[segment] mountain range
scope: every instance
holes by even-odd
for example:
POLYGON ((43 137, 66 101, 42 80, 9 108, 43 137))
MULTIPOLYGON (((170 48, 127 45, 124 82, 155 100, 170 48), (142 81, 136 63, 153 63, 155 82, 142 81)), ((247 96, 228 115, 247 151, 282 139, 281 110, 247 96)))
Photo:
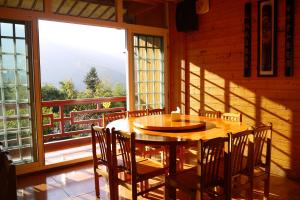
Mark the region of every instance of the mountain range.
POLYGON ((72 46, 61 44, 57 44, 50 43, 46 40, 42 40, 40 43, 41 77, 42 85, 47 84, 51 84, 59 88, 59 82, 63 80, 72 80, 77 90, 81 91, 85 90, 85 85, 83 81, 86 75, 89 71, 91 67, 96 67, 98 75, 101 80, 106 82, 112 85, 119 83, 126 85, 126 70, 127 62, 125 50, 122 52, 116 52, 115 54, 107 53, 104 51, 99 52, 92 51, 88 49, 72 46))

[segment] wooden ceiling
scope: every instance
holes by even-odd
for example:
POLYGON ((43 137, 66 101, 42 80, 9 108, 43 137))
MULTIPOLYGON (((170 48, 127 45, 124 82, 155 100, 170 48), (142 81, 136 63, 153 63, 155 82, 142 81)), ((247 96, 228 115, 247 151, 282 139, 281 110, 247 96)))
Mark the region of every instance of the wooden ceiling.
MULTIPOLYGON (((111 21, 116 21, 116 11, 115 0, 52 0, 52 12, 57 14, 73 16, 89 18, 111 21)), ((9 7, 25 9, 37 11, 44 11, 44 0, 0 0, 0 6, 5 7, 9 7)), ((124 0, 124 13, 128 12, 126 9, 127 5, 133 5, 130 7, 135 7, 139 10, 134 12, 130 14, 136 15, 152 8, 158 6, 164 6, 164 2, 171 1, 175 2, 177 0, 124 0)))
POLYGON ((39 11, 43 11, 43 0, 0 0, 0 6, 8 7, 19 8, 32 10, 39 11))

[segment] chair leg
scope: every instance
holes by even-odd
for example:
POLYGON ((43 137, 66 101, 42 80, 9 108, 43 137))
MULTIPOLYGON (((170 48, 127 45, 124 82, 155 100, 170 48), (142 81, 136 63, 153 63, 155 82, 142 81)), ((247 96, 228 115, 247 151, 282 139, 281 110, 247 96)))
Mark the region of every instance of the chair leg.
POLYGON ((137 200, 137 184, 132 184, 132 200, 137 200))
POLYGON ((96 171, 94 171, 94 176, 95 188, 96 196, 100 198, 100 189, 99 186, 100 188, 99 183, 99 176, 98 176, 96 171))
POLYGON ((270 175, 268 175, 266 179, 264 181, 264 199, 269 199, 269 195, 270 183, 270 175))
POLYGON ((250 178, 249 176, 250 181, 249 179, 250 184, 249 191, 249 198, 252 200, 253 198, 253 187, 254 183, 253 180, 253 176, 252 174, 250 178))

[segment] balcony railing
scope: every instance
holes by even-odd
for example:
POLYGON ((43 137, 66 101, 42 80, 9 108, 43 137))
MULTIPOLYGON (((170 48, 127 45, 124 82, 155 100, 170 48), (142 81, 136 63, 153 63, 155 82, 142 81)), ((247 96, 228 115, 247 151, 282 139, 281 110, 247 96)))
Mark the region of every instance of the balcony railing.
POLYGON ((90 99, 62 100, 46 101, 42 102, 43 112, 43 132, 45 152, 53 151, 70 147, 78 146, 83 145, 90 143, 90 124, 96 124, 102 126, 104 113, 126 111, 126 96, 121 97, 107 97, 90 99))

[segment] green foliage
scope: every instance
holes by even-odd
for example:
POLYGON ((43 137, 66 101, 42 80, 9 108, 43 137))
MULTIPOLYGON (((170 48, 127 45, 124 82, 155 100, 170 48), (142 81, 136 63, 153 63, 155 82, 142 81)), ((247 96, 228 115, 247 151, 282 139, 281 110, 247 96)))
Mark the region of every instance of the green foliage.
POLYGON ((44 84, 46 85, 42 86, 42 100, 44 101, 59 100, 63 100, 64 98, 64 94, 58 89, 54 86, 50 84, 44 84))
POLYGON ((96 91, 96 86, 101 82, 99 78, 95 67, 91 67, 90 71, 89 71, 85 77, 84 82, 86 85, 87 90, 91 90, 94 94, 96 91))
POLYGON ((105 82, 99 82, 101 83, 97 84, 96 89, 94 96, 95 97, 109 97, 113 96, 112 93, 112 89, 110 85, 105 82))
POLYGON ((75 99, 77 98, 77 94, 78 92, 76 91, 73 83, 72 80, 64 80, 60 82, 60 89, 62 94, 64 95, 65 99, 75 99))
POLYGON ((113 96, 125 96, 126 95, 126 91, 124 86, 120 83, 117 83, 114 88, 112 94, 113 92, 113 96))
MULTIPOLYGON (((95 67, 92 67, 85 77, 84 82, 86 85, 86 90, 81 92, 76 91, 72 80, 66 80, 60 81, 60 87, 56 88, 55 86, 47 84, 42 87, 42 97, 43 101, 71 99, 96 98, 104 97, 121 96, 125 96, 126 92, 125 88, 122 84, 118 83, 113 86, 104 81, 101 81, 99 78, 95 67)), ((85 104, 81 105, 68 105, 64 106, 64 115, 68 116, 72 110, 73 111, 91 110, 97 108, 97 104, 85 104)), ((85 125, 72 125, 68 122, 65 122, 64 127, 65 132, 77 130, 86 129, 85 125)), ((43 114, 53 113, 54 118, 59 118, 59 111, 58 107, 43 107, 43 114)), ((99 119, 102 114, 100 113, 89 113, 79 116, 78 120, 99 119)), ((43 134, 45 135, 55 133, 61 130, 58 123, 54 123, 54 128, 43 128, 43 134)), ((121 107, 126 106, 121 102, 107 102, 102 105, 104 108, 121 107)), ((50 118, 45 117, 47 118, 43 118, 43 124, 50 124, 50 118)), ((26 126, 27 121, 21 122, 26 126)))

